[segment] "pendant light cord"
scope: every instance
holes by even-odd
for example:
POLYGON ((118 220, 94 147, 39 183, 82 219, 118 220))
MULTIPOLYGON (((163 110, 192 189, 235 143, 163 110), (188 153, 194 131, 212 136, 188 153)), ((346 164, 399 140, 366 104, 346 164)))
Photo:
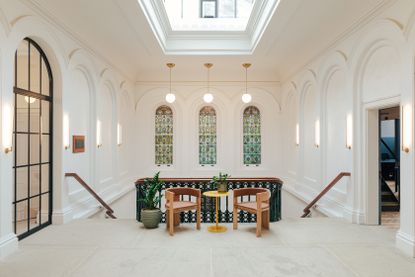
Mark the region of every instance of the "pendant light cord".
POLYGON ((207 81, 208 93, 210 93, 210 68, 208 68, 207 73, 207 81))
POLYGON ((245 68, 246 72, 246 79, 245 77, 246 81, 245 79, 246 87, 246 95, 248 93, 247 88, 247 74, 248 68, 247 67, 245 68))

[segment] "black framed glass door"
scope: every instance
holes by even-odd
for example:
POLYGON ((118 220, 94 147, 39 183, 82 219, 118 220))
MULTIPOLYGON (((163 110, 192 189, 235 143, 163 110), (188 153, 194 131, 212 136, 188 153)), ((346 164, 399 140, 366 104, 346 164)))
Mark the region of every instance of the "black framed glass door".
POLYGON ((13 150, 14 148, 14 188, 13 217, 14 231, 20 240, 29 235, 51 224, 52 206, 52 175, 53 139, 52 122, 53 95, 52 91, 53 81, 50 66, 44 52, 33 40, 26 38, 20 44, 15 55, 15 82, 14 89, 15 105, 13 150))

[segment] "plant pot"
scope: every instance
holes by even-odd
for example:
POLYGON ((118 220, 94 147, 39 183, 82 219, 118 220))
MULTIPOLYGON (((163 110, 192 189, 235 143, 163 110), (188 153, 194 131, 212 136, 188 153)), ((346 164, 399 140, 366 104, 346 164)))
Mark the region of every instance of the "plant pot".
POLYGON ((160 209, 142 209, 141 212, 141 222, 143 223, 144 227, 149 229, 156 228, 157 228, 161 220, 161 216, 162 216, 160 209))
POLYGON ((220 182, 222 183, 218 183, 218 187, 217 188, 218 192, 227 192, 227 182, 220 182))

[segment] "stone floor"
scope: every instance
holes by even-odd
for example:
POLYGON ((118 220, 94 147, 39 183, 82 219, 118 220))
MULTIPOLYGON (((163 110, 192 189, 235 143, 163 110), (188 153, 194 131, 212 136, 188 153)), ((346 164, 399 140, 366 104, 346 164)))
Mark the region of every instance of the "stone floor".
POLYGON ((271 230, 264 233, 262 238, 255 238, 255 225, 241 225, 238 231, 229 230, 225 233, 208 233, 206 224, 202 224, 202 231, 196 231, 194 225, 185 225, 179 228, 174 237, 168 236, 163 224, 159 229, 147 230, 133 220, 111 220, 97 219, 83 220, 60 226, 51 226, 26 239, 21 242, 19 251, 0 262, 0 277, 40 276, 44 277, 73 276, 120 276, 124 277, 203 276, 231 277, 258 276, 271 277, 276 276, 323 277, 364 276, 411 277, 415 276, 415 259, 406 257, 394 247, 395 230, 379 226, 359 226, 328 218, 308 218, 306 219, 287 219, 271 225, 271 230))

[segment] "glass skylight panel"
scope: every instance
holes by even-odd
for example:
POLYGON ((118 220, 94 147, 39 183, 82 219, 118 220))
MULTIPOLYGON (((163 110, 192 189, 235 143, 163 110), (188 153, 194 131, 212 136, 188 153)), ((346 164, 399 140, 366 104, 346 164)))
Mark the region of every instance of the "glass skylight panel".
POLYGON ((168 16, 172 30, 177 31, 243 31, 245 30, 255 2, 255 0, 163 0, 164 6, 168 15, 168 16))

